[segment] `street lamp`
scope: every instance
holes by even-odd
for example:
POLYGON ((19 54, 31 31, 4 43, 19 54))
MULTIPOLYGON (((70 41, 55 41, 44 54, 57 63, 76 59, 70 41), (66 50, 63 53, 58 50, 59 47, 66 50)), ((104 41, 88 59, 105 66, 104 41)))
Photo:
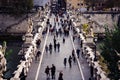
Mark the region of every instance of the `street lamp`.
POLYGON ((93 39, 95 44, 95 52, 94 50, 95 54, 94 61, 97 61, 96 51, 96 47, 97 37, 93 37, 95 38, 93 39))
POLYGON ((22 53, 21 57, 22 55, 22 60, 25 60, 24 55, 25 51, 24 47, 25 48, 24 44, 25 45, 26 38, 24 34, 22 37, 23 42, 24 41, 22 45, 22 53))
POLYGON ((22 39, 24 42, 26 38, 25 39, 25 35, 24 36, 23 34, 22 39))
POLYGON ((94 72, 93 73, 94 69, 92 62, 90 64, 90 70, 91 78, 93 78, 94 72))

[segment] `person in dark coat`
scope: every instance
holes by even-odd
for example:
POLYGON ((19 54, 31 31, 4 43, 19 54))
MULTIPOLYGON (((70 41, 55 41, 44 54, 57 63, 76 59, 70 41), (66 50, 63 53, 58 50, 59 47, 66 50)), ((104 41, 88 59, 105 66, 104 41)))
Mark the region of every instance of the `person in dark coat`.
POLYGON ((56 46, 57 44, 55 42, 54 46, 54 50, 56 53, 56 46))
POLYGON ((56 29, 56 37, 58 37, 58 31, 56 29))
POLYGON ((37 47, 38 49, 41 43, 41 40, 39 38, 36 42, 37 47))
POLYGON ((55 36, 53 40, 54 42, 54 50, 56 53, 56 41, 55 36))
POLYGON ((53 39, 54 45, 56 42, 56 40, 55 35, 53 39))
POLYGON ((47 25, 47 27, 50 23, 49 19, 48 18, 46 23, 47 25))
POLYGON ((60 50, 60 45, 59 41, 57 45, 58 49, 58 53, 60 50))
POLYGON ((60 27, 59 32, 61 38, 62 35, 62 31, 60 27))
POLYGON ((59 74, 58 80, 63 80, 63 73, 61 71, 59 74))
POLYGON ((64 62, 63 62, 66 69, 67 59, 68 58, 64 58, 64 62))
POLYGON ((72 50, 72 58, 75 64, 75 52, 76 51, 72 50))
POLYGON ((65 43, 65 38, 63 36, 63 43, 65 43))
POLYGON ((45 70, 45 71, 47 78, 50 77, 50 72, 49 71, 50 69, 48 65, 45 70))
POLYGON ((70 55, 68 60, 70 68, 72 67, 72 57, 70 55))
POLYGON ((52 64, 51 71, 52 80, 53 79, 55 79, 55 76, 56 68, 54 64, 52 64))
POLYGON ((80 49, 77 49, 76 52, 79 59, 80 49))
POLYGON ((40 58, 41 52, 42 51, 37 51, 36 56, 36 61, 40 58))
POLYGON ((50 42, 49 47, 50 54, 52 54, 52 44, 50 42))
POLYGON ((48 46, 46 44, 45 48, 47 54, 48 52, 48 46))

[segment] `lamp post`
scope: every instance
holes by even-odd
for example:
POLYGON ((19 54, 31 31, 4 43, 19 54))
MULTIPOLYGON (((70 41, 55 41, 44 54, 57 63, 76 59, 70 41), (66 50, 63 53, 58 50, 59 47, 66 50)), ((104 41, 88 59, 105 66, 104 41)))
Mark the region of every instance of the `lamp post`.
POLYGON ((22 37, 23 42, 22 49, 22 60, 25 60, 24 56, 25 48, 24 50, 25 46, 24 47, 26 39, 25 35, 24 34, 22 37))
POLYGON ((90 64, 90 68, 91 80, 93 78, 94 72, 93 64, 91 62, 90 64))
POLYGON ((26 39, 24 34, 22 37, 22 39, 25 43, 25 39, 26 39))
POLYGON ((96 51, 96 47, 97 37, 93 37, 95 38, 93 39, 95 44, 95 52, 94 50, 95 54, 94 61, 97 61, 96 51))

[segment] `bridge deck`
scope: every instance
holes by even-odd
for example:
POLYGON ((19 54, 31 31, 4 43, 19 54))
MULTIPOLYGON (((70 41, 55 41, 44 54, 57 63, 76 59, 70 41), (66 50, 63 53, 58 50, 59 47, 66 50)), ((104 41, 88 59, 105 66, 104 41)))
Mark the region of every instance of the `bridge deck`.
MULTIPOLYGON (((39 73, 38 76, 37 80, 46 80, 46 78, 45 69, 47 65, 50 67, 51 67, 53 63, 56 67, 56 80, 58 77, 58 75, 61 70, 63 73, 63 78, 66 80, 82 80, 82 77, 78 67, 77 63, 73 63, 72 61, 72 67, 70 70, 69 65, 67 62, 67 67, 65 68, 63 64, 63 61, 66 56, 67 60, 72 53, 73 48, 70 36, 73 35, 72 32, 73 31, 70 31, 71 35, 67 37, 65 37, 65 44, 63 44, 62 40, 64 35, 63 34, 60 38, 60 35, 57 39, 57 42, 60 42, 60 52, 56 51, 55 53, 54 48, 52 54, 44 52, 43 57, 43 59, 39 70, 37 71, 38 68, 39 62, 38 60, 37 62, 35 61, 32 62, 32 66, 30 67, 29 72, 27 76, 26 80, 35 80, 35 77, 37 77, 36 74, 38 72, 39 73)), ((88 65, 85 59, 84 59, 81 55, 79 60, 81 65, 82 70, 85 80, 88 80, 90 76, 90 70, 88 65)), ((51 41, 52 45, 53 45, 53 38, 54 36, 50 34, 49 34, 47 39, 47 43, 45 44, 49 45, 51 41)), ((79 40, 76 39, 74 43, 75 44, 75 48, 79 48, 81 46, 77 45, 79 44, 79 40)), ((45 40, 45 38, 42 38, 42 42, 41 45, 42 45, 40 49, 42 51, 45 40)), ((54 22, 54 17, 53 15, 50 19, 50 22, 53 26, 54 22)), ((58 24, 56 25, 57 27, 58 25, 57 29, 58 29, 62 26, 60 24, 59 27, 58 24)))

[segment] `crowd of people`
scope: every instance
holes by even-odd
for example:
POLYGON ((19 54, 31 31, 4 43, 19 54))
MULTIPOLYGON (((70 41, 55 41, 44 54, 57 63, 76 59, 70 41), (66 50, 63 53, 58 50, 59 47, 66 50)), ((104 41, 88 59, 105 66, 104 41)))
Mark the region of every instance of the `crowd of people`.
MULTIPOLYGON (((45 67, 45 72, 47 79, 48 80, 49 80, 51 76, 52 79, 55 79, 56 71, 56 67, 53 63, 51 68, 50 66, 49 68, 48 64, 46 68, 45 67)), ((61 70, 59 73, 59 75, 58 80, 63 80, 63 74, 61 70)))
MULTIPOLYGON (((46 34, 48 29, 49 31, 49 35, 54 36, 52 41, 50 41, 50 43, 45 45, 45 53, 48 54, 52 55, 53 52, 58 53, 62 52, 60 51, 61 49, 61 45, 66 43, 66 38, 69 37, 70 33, 69 31, 71 30, 73 31, 73 35, 75 30, 72 26, 72 20, 71 20, 69 15, 67 14, 64 16, 55 15, 53 14, 55 16, 53 20, 54 23, 52 24, 50 20, 52 19, 49 18, 47 19, 46 24, 46 29, 45 27, 42 33, 43 38, 46 34), (58 38, 62 38, 62 44, 58 39, 58 38), (65 17, 66 16, 68 17, 65 17)), ((68 59, 66 56, 63 60, 63 62, 65 69, 67 65, 67 63, 68 63, 70 70, 72 67, 72 62, 76 63, 76 56, 75 56, 76 54, 79 59, 79 57, 80 49, 76 49, 75 51, 74 49, 70 52, 72 52, 71 55, 69 55, 68 59)), ((47 77, 47 80, 50 80, 50 78, 55 79, 56 73, 56 67, 53 63, 51 68, 48 64, 45 69, 45 73, 47 77)), ((63 80, 63 73, 61 70, 59 73, 58 80, 63 80)), ((37 51, 36 56, 36 60, 37 60, 41 53, 40 51, 37 51)), ((39 48, 41 41, 39 40, 37 41, 36 42, 36 43, 38 47, 39 48)), ((73 36, 73 43, 75 40, 76 36, 73 36)), ((50 18, 52 15, 49 15, 50 18)))

